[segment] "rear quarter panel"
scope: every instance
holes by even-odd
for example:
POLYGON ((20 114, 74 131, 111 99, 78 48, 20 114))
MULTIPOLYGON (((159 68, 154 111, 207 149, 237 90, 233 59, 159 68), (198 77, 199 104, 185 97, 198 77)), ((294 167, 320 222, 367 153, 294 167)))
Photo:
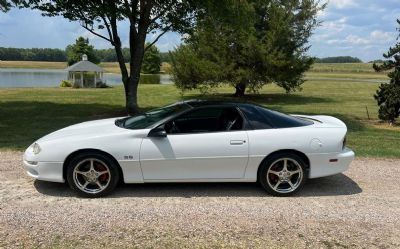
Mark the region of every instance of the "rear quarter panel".
POLYGON ((298 151, 303 153, 307 156, 311 155, 315 153, 319 154, 324 153, 340 152, 342 149, 342 145, 343 139, 347 131, 346 128, 334 128, 316 127, 313 125, 310 126, 289 128, 254 130, 248 131, 249 145, 249 160, 245 175, 245 178, 257 179, 257 172, 262 160, 272 153, 276 152, 280 150, 285 150, 289 149, 298 151))

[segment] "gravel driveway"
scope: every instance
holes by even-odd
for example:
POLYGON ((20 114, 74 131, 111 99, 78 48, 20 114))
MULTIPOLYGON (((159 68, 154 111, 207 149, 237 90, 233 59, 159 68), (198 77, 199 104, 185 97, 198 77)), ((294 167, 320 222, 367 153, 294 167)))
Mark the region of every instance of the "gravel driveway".
POLYGON ((350 170, 342 174, 319 179, 309 180, 302 192, 298 196, 289 198, 279 198, 268 196, 255 184, 224 184, 220 183, 204 184, 162 184, 128 185, 120 186, 112 196, 100 199, 86 199, 78 198, 63 184, 34 181, 26 176, 22 168, 21 152, 0 152, 0 248, 26 247, 79 248, 123 247, 142 248, 174 248, 178 247, 191 248, 207 247, 220 248, 324 248, 361 247, 368 248, 400 248, 400 160, 372 159, 358 159, 352 163, 350 170))

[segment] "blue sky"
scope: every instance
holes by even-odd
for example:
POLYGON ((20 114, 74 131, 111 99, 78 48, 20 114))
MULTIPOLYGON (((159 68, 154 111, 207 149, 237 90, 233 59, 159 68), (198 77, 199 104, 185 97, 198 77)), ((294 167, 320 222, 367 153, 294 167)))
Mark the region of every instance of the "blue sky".
MULTIPOLYGON (((322 22, 321 26, 317 28, 310 40, 310 46, 309 55, 321 57, 347 55, 358 57, 365 61, 381 58, 383 53, 396 42, 397 33, 396 29, 397 25, 396 18, 400 18, 400 0, 329 0, 327 8, 319 14, 319 18, 322 22)), ((70 22, 60 17, 42 17, 38 11, 14 9, 7 13, 0 13, 0 47, 13 47, 28 48, 35 47, 64 48, 79 36, 88 37, 91 43, 97 48, 106 48, 111 47, 107 42, 91 34, 82 28, 75 22, 70 22)), ((173 33, 168 33, 156 43, 162 52, 172 49, 180 43, 180 35, 173 33)), ((120 29, 122 42, 127 46, 128 38, 127 33, 128 25, 123 22, 120 29)), ((148 39, 152 40, 151 34, 148 39)))

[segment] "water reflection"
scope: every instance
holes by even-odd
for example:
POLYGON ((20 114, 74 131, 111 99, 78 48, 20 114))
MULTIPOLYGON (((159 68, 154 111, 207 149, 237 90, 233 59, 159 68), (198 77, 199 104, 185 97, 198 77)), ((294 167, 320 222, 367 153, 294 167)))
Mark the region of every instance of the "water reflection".
MULTIPOLYGON (((59 86, 60 81, 67 78, 67 71, 60 69, 26 69, 4 68, 0 68, 0 87, 55 87, 59 86)), ((109 73, 104 73, 104 79, 108 85, 118 85, 122 84, 121 79, 121 75, 109 73)), ((160 84, 171 84, 171 79, 170 75, 160 75, 160 84)))

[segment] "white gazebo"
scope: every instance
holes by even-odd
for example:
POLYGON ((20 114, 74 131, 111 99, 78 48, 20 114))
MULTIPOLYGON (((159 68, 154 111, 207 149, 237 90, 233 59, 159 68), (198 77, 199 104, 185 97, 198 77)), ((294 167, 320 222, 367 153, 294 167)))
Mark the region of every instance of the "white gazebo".
POLYGON ((103 74, 104 70, 102 68, 91 62, 87 60, 87 55, 84 54, 82 57, 82 60, 66 68, 66 70, 68 73, 68 80, 72 81, 73 85, 76 85, 82 87, 80 88, 87 87, 97 87, 97 84, 103 82, 103 74), (84 74, 86 74, 87 73, 92 73, 94 74, 93 79, 93 84, 91 79, 84 78, 84 74))

